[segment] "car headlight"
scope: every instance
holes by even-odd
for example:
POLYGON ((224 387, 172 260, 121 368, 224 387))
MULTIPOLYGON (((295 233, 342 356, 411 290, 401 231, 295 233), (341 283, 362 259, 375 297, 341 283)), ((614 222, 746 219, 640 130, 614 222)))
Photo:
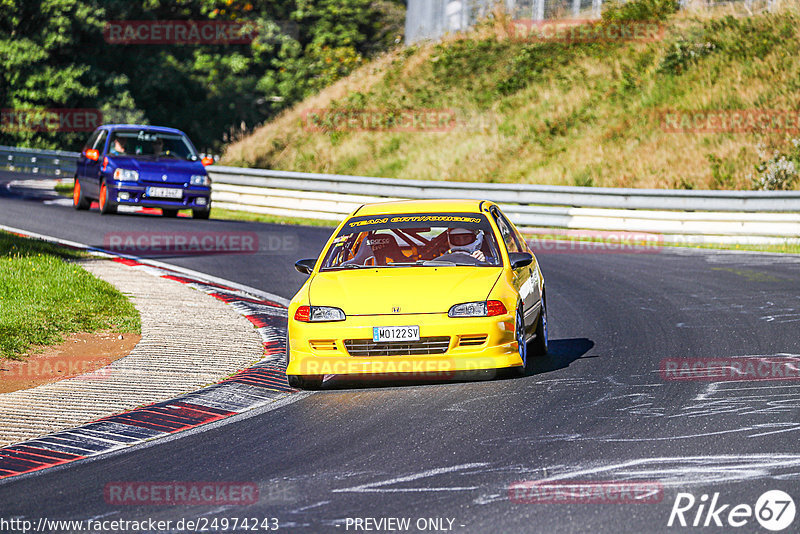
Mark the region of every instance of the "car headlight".
POLYGON ((190 179, 191 185, 196 186, 210 186, 210 180, 207 175, 192 175, 190 179))
POLYGON ((452 306, 448 312, 448 316, 453 318, 468 317, 489 317, 508 314, 505 306, 501 301, 493 300, 483 301, 463 303, 452 306))
POLYGON ((336 307, 316 306, 300 306, 295 312, 294 319, 301 322, 324 322, 343 321, 347 318, 342 310, 336 307))
POLYGON ((128 169, 116 168, 113 174, 113 179, 120 181, 139 181, 139 175, 137 171, 128 169))

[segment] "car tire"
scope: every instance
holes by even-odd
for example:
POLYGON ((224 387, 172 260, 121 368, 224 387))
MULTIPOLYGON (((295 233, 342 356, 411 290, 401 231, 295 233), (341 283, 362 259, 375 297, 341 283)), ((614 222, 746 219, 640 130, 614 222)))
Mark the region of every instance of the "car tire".
POLYGON ((536 335, 534 339, 531 343, 530 354, 534 356, 545 356, 548 352, 548 331, 547 316, 546 295, 543 291, 541 302, 541 311, 537 320, 536 335))
POLYGON ((100 215, 113 214, 117 212, 117 207, 112 200, 108 199, 108 191, 105 182, 102 182, 100 190, 100 198, 98 199, 100 210, 100 215))
POLYGON ((180 210, 174 209, 166 209, 162 208, 162 215, 167 218, 176 218, 178 215, 178 211, 180 210))
MULTIPOLYGON (((324 378, 324 376, 312 375, 287 375, 288 384, 295 389, 316 390, 320 389, 324 378)), ((289 340, 287 334, 286 343, 286 364, 288 368, 290 358, 290 349, 289 340)))
POLYGON ((528 362, 528 353, 529 355, 528 345, 525 340, 525 335, 524 312, 522 302, 519 302, 516 309, 515 318, 515 334, 518 345, 519 354, 522 360, 522 365, 514 368, 515 371, 518 376, 525 376, 527 372, 528 362))
POLYGON ((205 209, 207 210, 194 210, 192 211, 192 215, 194 219, 205 220, 209 219, 211 210, 209 209, 205 209))
POLYGON ((317 390, 321 388, 324 376, 315 375, 287 375, 289 385, 296 389, 313 390, 317 390))
POLYGON ((73 205, 74 209, 79 210, 87 210, 91 207, 91 202, 84 195, 79 181, 76 175, 74 182, 73 197, 73 205))

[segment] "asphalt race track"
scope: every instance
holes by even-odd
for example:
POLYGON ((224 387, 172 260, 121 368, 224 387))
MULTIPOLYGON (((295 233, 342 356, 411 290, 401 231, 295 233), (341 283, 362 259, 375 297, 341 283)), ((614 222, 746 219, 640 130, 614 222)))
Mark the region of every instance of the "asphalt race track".
MULTIPOLYGON (((666 381, 659 370, 664 358, 719 358, 800 354, 800 257, 671 250, 632 254, 602 253, 591 249, 537 254, 546 275, 552 354, 534 363, 530 376, 470 382, 365 383, 335 379, 320 391, 280 408, 239 417, 147 445, 0 483, 0 518, 171 520, 206 518, 277 518, 282 532, 356 532, 354 518, 411 518, 411 531, 494 532, 664 532, 678 493, 718 495, 718 505, 730 505, 719 517, 726 527, 672 527, 671 532, 728 532, 727 512, 737 504, 753 505, 765 490, 780 489, 800 499, 800 382, 796 380, 706 381, 666 381), (106 504, 103 491, 107 483, 127 481, 232 481, 258 484, 259 502, 248 506, 131 506, 106 504), (565 482, 645 482, 662 489, 655 502, 601 502, 517 503, 509 499, 510 483, 544 479, 565 482), (416 523, 420 518, 444 518, 443 522, 416 523)), ((254 232, 264 250, 251 254, 160 256, 156 258, 290 298, 303 281, 291 266, 296 258, 316 256, 331 231, 327 229, 137 215, 106 216, 43 203, 41 198, 20 198, 0 195, 0 224, 99 246, 111 232, 254 232)), ((739 532, 766 532, 752 516, 739 532)), ((694 521, 698 505, 686 513, 686 521, 694 521)), ((797 532, 798 517, 788 531, 797 532)))

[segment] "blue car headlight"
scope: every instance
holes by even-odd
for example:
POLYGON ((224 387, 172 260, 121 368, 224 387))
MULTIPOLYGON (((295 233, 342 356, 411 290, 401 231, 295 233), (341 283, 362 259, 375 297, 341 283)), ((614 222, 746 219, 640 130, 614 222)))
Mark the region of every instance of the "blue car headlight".
POLYGON ((139 181, 139 175, 137 171, 128 169, 116 168, 113 174, 113 179, 120 181, 139 181))
POLYGON ((206 175, 192 175, 190 179, 190 184, 194 186, 206 186, 206 187, 210 185, 210 178, 206 175))

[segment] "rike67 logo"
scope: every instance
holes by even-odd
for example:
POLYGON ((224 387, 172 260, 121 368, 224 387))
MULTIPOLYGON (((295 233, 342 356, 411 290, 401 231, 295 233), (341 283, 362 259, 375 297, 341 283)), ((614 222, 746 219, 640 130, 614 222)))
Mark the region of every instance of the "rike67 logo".
POLYGON ((762 494, 757 500, 754 506, 746 503, 735 504, 723 503, 720 499, 720 493, 716 492, 709 498, 709 494, 703 494, 698 500, 692 493, 678 493, 672 507, 667 526, 694 527, 725 527, 740 528, 752 523, 753 518, 764 528, 775 532, 785 530, 793 523, 796 512, 795 503, 790 495, 780 490, 771 490, 762 494))

